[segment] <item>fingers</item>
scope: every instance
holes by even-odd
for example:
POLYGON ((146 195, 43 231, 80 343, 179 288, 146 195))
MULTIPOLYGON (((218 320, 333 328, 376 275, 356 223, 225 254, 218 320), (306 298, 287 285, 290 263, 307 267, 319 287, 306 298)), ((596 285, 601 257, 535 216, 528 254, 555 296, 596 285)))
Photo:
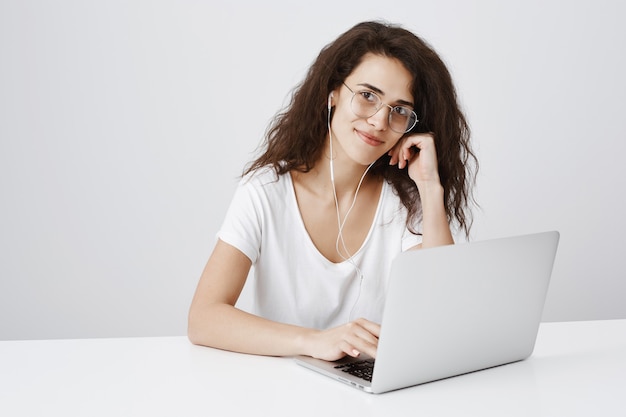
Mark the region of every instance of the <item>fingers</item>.
POLYGON ((424 149, 434 149, 434 135, 430 133, 420 133, 406 136, 399 141, 388 153, 391 158, 389 164, 393 166, 397 164, 399 169, 405 168, 417 153, 422 151, 424 149))
POLYGON ((417 183, 434 182, 440 182, 438 170, 438 163, 434 135, 431 133, 423 133, 403 137, 389 152, 391 165, 397 164, 398 169, 403 169, 408 168, 408 174, 411 179, 417 183))
POLYGON ((399 142, 390 150, 389 150, 388 154, 391 158, 390 157, 389 165, 396 165, 400 159, 399 154, 400 146, 400 142, 399 142))
POLYGON ((378 337, 380 333, 380 326, 377 324, 365 319, 359 319, 355 321, 347 324, 346 327, 348 331, 345 335, 344 341, 347 343, 347 348, 343 351, 347 354, 354 357, 358 357, 362 353, 372 357, 376 357, 378 342, 378 337))
POLYGON ((310 355, 314 357, 331 361, 337 360, 347 355, 353 357, 358 357, 364 354, 372 357, 376 357, 380 327, 379 325, 365 319, 359 319, 352 322, 328 330, 312 332, 313 337, 307 345, 311 350, 310 355))
POLYGON ((380 333, 381 326, 379 324, 375 323, 363 318, 361 318, 356 320, 356 324, 357 323, 365 329, 371 334, 377 338, 379 337, 380 333))
POLYGON ((403 155, 402 154, 403 150, 402 149, 404 143, 404 139, 401 139, 388 153, 388 154, 391 158, 390 159, 389 165, 396 165, 402 162, 403 159, 405 159, 403 155))

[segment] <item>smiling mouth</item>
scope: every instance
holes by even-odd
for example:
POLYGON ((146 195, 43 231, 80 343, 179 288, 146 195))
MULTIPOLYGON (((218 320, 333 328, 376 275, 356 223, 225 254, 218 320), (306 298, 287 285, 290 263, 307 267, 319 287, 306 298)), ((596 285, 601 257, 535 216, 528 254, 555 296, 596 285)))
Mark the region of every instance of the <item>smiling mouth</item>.
POLYGON ((380 145, 384 144, 384 142, 375 137, 358 130, 356 130, 356 131, 358 135, 361 139, 364 142, 372 146, 380 146, 380 145))

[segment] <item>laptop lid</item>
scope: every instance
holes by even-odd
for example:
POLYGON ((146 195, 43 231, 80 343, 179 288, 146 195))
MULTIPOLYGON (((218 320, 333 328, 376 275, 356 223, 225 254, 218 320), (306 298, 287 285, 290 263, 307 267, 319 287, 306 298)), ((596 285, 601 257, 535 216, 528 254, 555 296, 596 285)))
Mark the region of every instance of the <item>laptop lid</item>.
POLYGON ((335 368, 337 364, 304 357, 296 358, 298 363, 368 392, 380 393, 526 359, 533 352, 559 239, 559 232, 548 232, 403 252, 392 262, 376 360, 371 384, 335 368))

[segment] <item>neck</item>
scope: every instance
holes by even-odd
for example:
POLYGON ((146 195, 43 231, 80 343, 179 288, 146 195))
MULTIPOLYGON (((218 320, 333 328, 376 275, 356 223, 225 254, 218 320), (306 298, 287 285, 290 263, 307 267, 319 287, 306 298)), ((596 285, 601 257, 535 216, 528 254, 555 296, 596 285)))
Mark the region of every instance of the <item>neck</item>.
POLYGON ((323 154, 322 158, 316 166, 316 170, 320 179, 333 187, 338 196, 344 196, 353 195, 360 184, 363 185, 367 182, 367 173, 372 165, 368 166, 359 164, 347 157, 337 145, 333 148, 329 141, 329 145, 323 154))

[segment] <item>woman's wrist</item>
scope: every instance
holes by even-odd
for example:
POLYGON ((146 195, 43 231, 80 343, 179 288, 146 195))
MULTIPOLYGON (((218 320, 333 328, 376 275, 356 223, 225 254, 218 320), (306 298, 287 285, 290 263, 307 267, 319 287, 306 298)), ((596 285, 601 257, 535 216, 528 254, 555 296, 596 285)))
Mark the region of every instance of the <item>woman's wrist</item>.
POLYGON ((298 331, 294 340, 294 348, 298 355, 313 356, 313 352, 310 350, 313 345, 312 340, 315 334, 319 332, 318 330, 305 328, 302 328, 298 331))
POLYGON ((422 247, 424 248, 449 244, 453 244, 454 242, 451 232, 444 201, 444 187, 438 182, 429 182, 418 185, 419 190, 423 216, 423 236, 422 247))
POLYGON ((420 197, 422 201, 426 198, 435 199, 440 199, 443 203, 444 189, 439 180, 432 180, 430 181, 422 181, 416 182, 416 184, 420 194, 420 197))

